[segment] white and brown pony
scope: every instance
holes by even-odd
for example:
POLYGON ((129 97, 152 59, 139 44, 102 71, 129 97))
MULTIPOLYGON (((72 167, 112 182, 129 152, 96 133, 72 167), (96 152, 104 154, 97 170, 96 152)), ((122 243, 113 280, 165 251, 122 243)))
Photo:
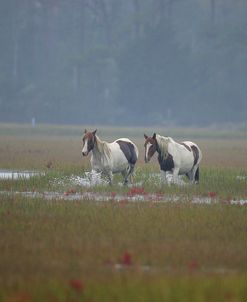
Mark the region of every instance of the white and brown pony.
POLYGON ((91 150, 92 151, 91 162, 92 171, 93 170, 100 172, 108 178, 110 184, 112 183, 113 173, 121 173, 124 179, 124 184, 127 184, 131 178, 133 174, 135 165, 137 161, 138 157, 138 150, 136 146, 133 142, 126 138, 122 138, 118 139, 111 143, 106 142, 100 140, 96 134, 96 130, 92 132, 85 130, 84 135, 82 141, 83 141, 82 154, 83 156, 87 156, 91 150))
POLYGON ((158 134, 154 133, 152 137, 148 137, 148 136, 144 134, 145 142, 144 146, 145 148, 145 162, 148 163, 157 150, 158 156, 158 160, 160 167, 161 172, 164 174, 164 180, 166 181, 168 174, 172 174, 172 181, 175 183, 179 183, 179 175, 186 175, 189 179, 191 183, 199 183, 199 165, 202 158, 202 153, 198 146, 194 143, 189 141, 185 141, 180 143, 175 142, 171 137, 163 137, 158 134))

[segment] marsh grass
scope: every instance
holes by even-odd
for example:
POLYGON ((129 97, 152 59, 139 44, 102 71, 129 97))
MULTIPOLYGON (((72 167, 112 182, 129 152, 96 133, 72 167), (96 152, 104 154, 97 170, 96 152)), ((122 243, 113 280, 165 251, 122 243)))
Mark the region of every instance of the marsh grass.
MULTIPOLYGON (((61 170, 75 168, 90 167, 88 158, 82 158, 81 153, 81 147, 82 132, 85 127, 73 126, 54 126, 40 125, 33 129, 29 126, 25 125, 10 125, 0 124, 0 167, 8 169, 30 169, 47 170, 47 163, 52 163, 52 169, 61 170)), ((201 147, 203 154, 202 166, 210 167, 247 168, 247 130, 237 130, 213 131, 209 129, 150 129, 149 132, 156 131, 162 135, 168 135, 179 141, 184 140, 194 140, 201 147)), ((138 166, 143 166, 144 150, 143 146, 144 142, 143 134, 147 130, 142 128, 114 128, 100 127, 98 131, 100 136, 108 142, 120 137, 129 137, 137 144, 140 152, 138 166)), ((157 166, 156 160, 153 160, 150 164, 157 166)), ((89 127, 90 129, 96 127, 89 127)))
MULTIPOLYGON (((176 185, 170 185, 164 184, 160 178, 160 174, 159 170, 148 166, 142 166, 136 170, 133 186, 141 187, 147 193, 159 193, 167 195, 175 195, 188 200, 194 196, 203 197, 213 197, 218 201, 238 200, 247 198, 247 171, 242 169, 230 168, 211 168, 203 167, 200 172, 200 178, 201 180, 199 185, 191 185, 185 177, 184 179, 185 185, 180 186, 176 185)), ((13 180, 9 179, 0 181, 0 191, 42 192, 49 191, 62 192, 71 191, 80 193, 86 191, 116 193, 127 194, 131 188, 122 186, 122 178, 118 175, 114 175, 114 181, 112 186, 104 185, 97 185, 92 187, 82 186, 73 181, 76 177, 81 178, 86 178, 85 169, 76 169, 58 170, 48 170, 44 176, 37 176, 26 179, 13 180)))
POLYGON ((79 290, 75 289, 67 283, 50 281, 45 283, 41 290, 39 285, 26 286, 18 291, 7 295, 2 293, 2 301, 7 296, 6 301, 101 301, 105 302, 112 301, 138 301, 142 302, 157 301, 180 301, 191 302, 195 301, 199 302, 214 301, 245 301, 246 295, 246 280, 244 276, 237 277, 233 276, 223 277, 219 276, 203 277, 166 277, 147 277, 136 274, 130 278, 127 273, 122 276, 105 276, 108 278, 97 278, 93 283, 91 279, 87 281, 76 280, 78 283, 83 285, 83 289, 79 290))
MULTIPOLYGON (((12 194, 0 194, 0 301, 171 301, 245 301, 247 294, 247 242, 246 233, 247 227, 246 206, 230 205, 226 201, 230 199, 247 199, 247 152, 246 131, 217 133, 176 129, 171 135, 181 135, 182 139, 197 138, 204 155, 200 173, 201 181, 198 186, 164 186, 158 180, 159 169, 155 158, 148 166, 143 163, 143 129, 117 129, 104 128, 101 133, 106 140, 127 135, 136 142, 140 150, 140 158, 135 177, 135 183, 142 187, 145 192, 159 192, 167 196, 179 196, 179 202, 158 203, 154 202, 111 202, 53 200, 49 201, 39 198, 34 199, 12 194), (194 204, 189 201, 195 196, 211 196, 217 202, 210 205, 194 204)), ((89 159, 81 157, 81 127, 41 126, 31 130, 29 126, 7 125, 0 125, 0 168, 5 169, 35 170, 45 172, 44 176, 18 180, 0 180, 0 191, 56 191, 63 192, 72 189, 77 192, 91 191, 127 194, 131 188, 120 186, 121 177, 115 176, 113 186, 99 186, 91 188, 85 188, 71 184, 69 180, 72 175, 83 177, 84 171, 90 171, 89 159), (61 185, 56 180, 65 180, 61 185)))
POLYGON ((82 125, 84 126, 59 125, 37 124, 34 128, 29 124, 8 124, 0 123, 0 136, 12 136, 33 137, 42 136, 49 137, 53 136, 60 137, 75 137, 82 136, 85 129, 91 130, 98 129, 99 134, 108 138, 109 139, 115 139, 118 137, 125 137, 127 136, 133 138, 139 137, 143 138, 144 133, 151 135, 155 132, 167 136, 182 138, 190 137, 194 139, 206 138, 215 139, 247 139, 247 129, 246 125, 233 127, 225 127, 218 128, 214 127, 204 128, 189 128, 159 127, 150 127, 146 128, 142 127, 110 127, 98 125, 82 125))
POLYGON ((246 245, 246 207, 215 205, 209 207, 205 205, 171 204, 154 204, 150 203, 134 204, 76 202, 33 200, 28 200, 18 197, 5 197, 0 204, 0 228, 1 232, 0 247, 1 252, 0 265, 0 273, 1 294, 6 297, 11 293, 27 292, 38 301, 52 289, 58 301, 67 301, 65 297, 75 291, 70 285, 70 280, 81 280, 84 286, 82 302, 85 297, 98 301, 113 301, 117 300, 148 301, 152 297, 157 301, 164 295, 174 301, 178 298, 197 302, 197 295, 201 295, 201 301, 206 301, 205 293, 224 302, 224 294, 230 291, 239 302, 244 296, 247 264, 246 245), (119 270, 115 265, 121 262, 122 255, 127 251, 131 256, 131 264, 119 270), (216 292, 216 284, 221 284, 222 288, 216 292), (57 289, 52 286, 52 282, 57 283, 57 289))

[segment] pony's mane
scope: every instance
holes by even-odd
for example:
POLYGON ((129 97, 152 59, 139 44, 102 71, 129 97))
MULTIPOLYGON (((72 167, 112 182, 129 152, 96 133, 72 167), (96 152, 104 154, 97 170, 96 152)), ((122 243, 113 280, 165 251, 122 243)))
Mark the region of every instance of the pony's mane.
POLYGON ((107 158, 110 158, 111 151, 109 147, 107 142, 100 140, 100 138, 96 135, 95 134, 96 139, 96 143, 97 145, 98 151, 102 154, 107 158))
POLYGON ((161 157, 165 159, 168 155, 168 147, 169 143, 171 143, 175 141, 170 137, 165 137, 158 134, 156 134, 156 139, 158 146, 160 150, 161 157))

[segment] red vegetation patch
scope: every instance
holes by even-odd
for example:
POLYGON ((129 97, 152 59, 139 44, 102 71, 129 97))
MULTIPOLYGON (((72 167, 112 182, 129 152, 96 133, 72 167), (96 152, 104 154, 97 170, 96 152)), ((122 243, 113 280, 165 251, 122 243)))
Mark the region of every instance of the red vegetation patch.
POLYGON ((69 281, 69 283, 70 287, 74 289, 75 291, 79 293, 79 292, 83 292, 84 288, 84 285, 82 281, 78 279, 73 279, 69 281))
POLYGON ((198 261, 194 259, 195 260, 191 260, 188 264, 188 268, 187 266, 189 272, 194 272, 199 269, 199 265, 198 261))
POLYGON ((208 193, 208 197, 214 198, 218 195, 216 194, 218 193, 211 191, 209 192, 208 193))
POLYGON ((72 188, 64 192, 64 195, 67 196, 71 194, 75 194, 76 192, 76 190, 72 188))
POLYGON ((24 302, 29 302, 33 301, 32 295, 28 292, 24 291, 20 291, 22 292, 19 292, 12 296, 10 296, 5 300, 7 301, 24 302))
POLYGON ((126 251, 122 256, 120 261, 122 265, 124 265, 128 266, 132 265, 133 261, 132 262, 132 257, 130 253, 126 251))
POLYGON ((147 194, 144 189, 143 187, 134 187, 130 189, 127 194, 129 196, 139 195, 143 195, 147 194))
POLYGON ((111 192, 111 197, 114 199, 116 197, 117 193, 115 192, 111 192))

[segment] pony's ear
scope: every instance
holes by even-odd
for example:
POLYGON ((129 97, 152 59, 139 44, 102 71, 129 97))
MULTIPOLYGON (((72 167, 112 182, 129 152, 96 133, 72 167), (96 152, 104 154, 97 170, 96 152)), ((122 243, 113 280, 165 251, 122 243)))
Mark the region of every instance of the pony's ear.
POLYGON ((94 136, 96 134, 97 130, 97 129, 91 133, 93 133, 94 136))
POLYGON ((85 129, 84 132, 85 135, 87 133, 87 129, 85 129))
POLYGON ((152 138, 155 139, 156 139, 156 133, 154 133, 152 138))
POLYGON ((145 134, 144 133, 144 138, 147 139, 149 137, 145 134))

